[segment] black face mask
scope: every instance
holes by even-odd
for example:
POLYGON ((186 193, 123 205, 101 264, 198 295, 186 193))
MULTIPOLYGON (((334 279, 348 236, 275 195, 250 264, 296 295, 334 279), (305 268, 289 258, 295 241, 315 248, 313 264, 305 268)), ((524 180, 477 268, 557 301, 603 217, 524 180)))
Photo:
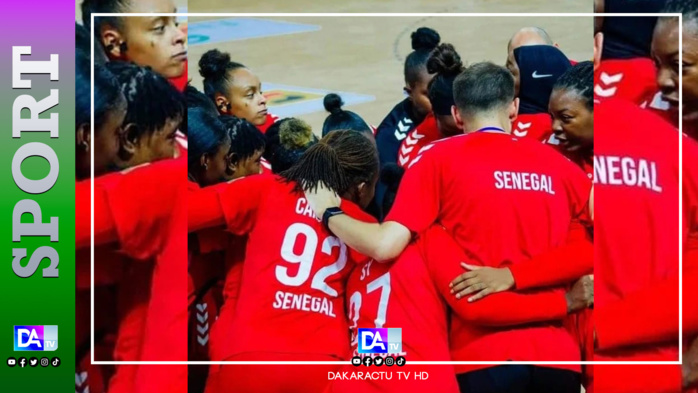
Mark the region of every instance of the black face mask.
POLYGON ((520 80, 519 89, 520 108, 519 113, 526 114, 547 113, 549 100, 554 84, 563 73, 571 67, 569 59, 556 47, 549 45, 534 45, 520 47, 514 50, 514 56, 519 69, 520 80))

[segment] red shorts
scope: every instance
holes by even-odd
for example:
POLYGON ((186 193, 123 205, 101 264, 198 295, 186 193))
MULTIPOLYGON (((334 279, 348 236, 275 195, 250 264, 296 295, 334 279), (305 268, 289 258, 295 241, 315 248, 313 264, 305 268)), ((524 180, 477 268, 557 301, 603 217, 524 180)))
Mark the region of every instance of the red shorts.
MULTIPOLYGON (((215 365, 211 368, 205 392, 210 393, 236 393, 240 392, 271 393, 324 393, 329 385, 328 372, 335 372, 343 366, 339 365, 215 365)), ((236 355, 225 359, 225 361, 338 361, 338 359, 328 355, 302 354, 266 353, 255 352, 236 355)))

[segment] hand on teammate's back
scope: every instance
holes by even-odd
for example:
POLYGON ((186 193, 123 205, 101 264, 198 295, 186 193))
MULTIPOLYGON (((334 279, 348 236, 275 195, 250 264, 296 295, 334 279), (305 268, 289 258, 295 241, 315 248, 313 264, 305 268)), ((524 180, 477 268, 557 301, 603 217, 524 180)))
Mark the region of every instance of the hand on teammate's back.
POLYGON ((469 265, 462 262, 461 266, 469 271, 460 275, 453 280, 450 285, 452 294, 454 294, 458 300, 470 294, 475 294, 467 299, 470 303, 483 298, 490 294, 510 290, 514 285, 514 278, 511 272, 508 268, 495 268, 469 265))
POLYGON ((594 302, 594 280, 593 275, 585 275, 575 282, 571 289, 566 293, 566 297, 568 308, 568 314, 570 314, 593 306, 594 302))

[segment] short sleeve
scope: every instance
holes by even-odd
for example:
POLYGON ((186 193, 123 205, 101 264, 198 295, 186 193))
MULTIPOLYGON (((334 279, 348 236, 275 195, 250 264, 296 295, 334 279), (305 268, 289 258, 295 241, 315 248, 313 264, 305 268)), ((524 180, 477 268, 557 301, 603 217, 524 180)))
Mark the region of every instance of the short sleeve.
POLYGON ((434 149, 429 148, 414 159, 407 169, 402 180, 393 206, 385 221, 392 221, 400 223, 414 233, 418 233, 423 231, 436 221, 439 213, 441 192, 440 169, 434 149))

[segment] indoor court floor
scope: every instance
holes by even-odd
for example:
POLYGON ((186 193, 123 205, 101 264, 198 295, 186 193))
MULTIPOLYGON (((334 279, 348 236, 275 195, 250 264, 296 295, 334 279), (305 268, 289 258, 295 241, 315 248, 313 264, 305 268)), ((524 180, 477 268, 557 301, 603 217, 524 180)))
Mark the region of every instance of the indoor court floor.
MULTIPOLYGON (((213 18, 189 17, 189 73, 194 86, 202 88, 197 64, 203 52, 214 48, 230 53, 232 60, 250 67, 262 80, 271 112, 282 117, 293 116, 307 120, 319 135, 326 114, 322 106, 322 98, 326 92, 338 92, 347 104, 344 108, 355 112, 376 127, 397 102, 403 99, 403 67, 405 56, 411 51, 410 33, 421 26, 432 27, 440 33, 443 42, 452 43, 466 64, 487 60, 503 65, 506 60, 507 43, 513 33, 524 26, 537 26, 545 29, 568 57, 578 61, 591 59, 593 47, 593 17, 457 17, 447 16, 425 17, 353 17, 280 17, 246 18, 222 16, 213 18)), ((189 1, 188 12, 242 12, 279 10, 263 2, 253 6, 232 7, 229 2, 189 1)), ((541 11, 533 5, 547 3, 543 1, 529 1, 525 8, 516 2, 489 1, 478 12, 541 11)), ((411 11, 427 9, 425 1, 406 1, 404 5, 413 4, 411 11)), ((333 11, 360 11, 358 2, 352 2, 353 6, 335 7, 333 11)), ((387 2, 378 2, 372 11, 386 11, 387 2)), ((464 6, 453 11, 462 11, 472 6, 464 6)), ((308 11, 318 11, 316 7, 309 7, 308 11)))

